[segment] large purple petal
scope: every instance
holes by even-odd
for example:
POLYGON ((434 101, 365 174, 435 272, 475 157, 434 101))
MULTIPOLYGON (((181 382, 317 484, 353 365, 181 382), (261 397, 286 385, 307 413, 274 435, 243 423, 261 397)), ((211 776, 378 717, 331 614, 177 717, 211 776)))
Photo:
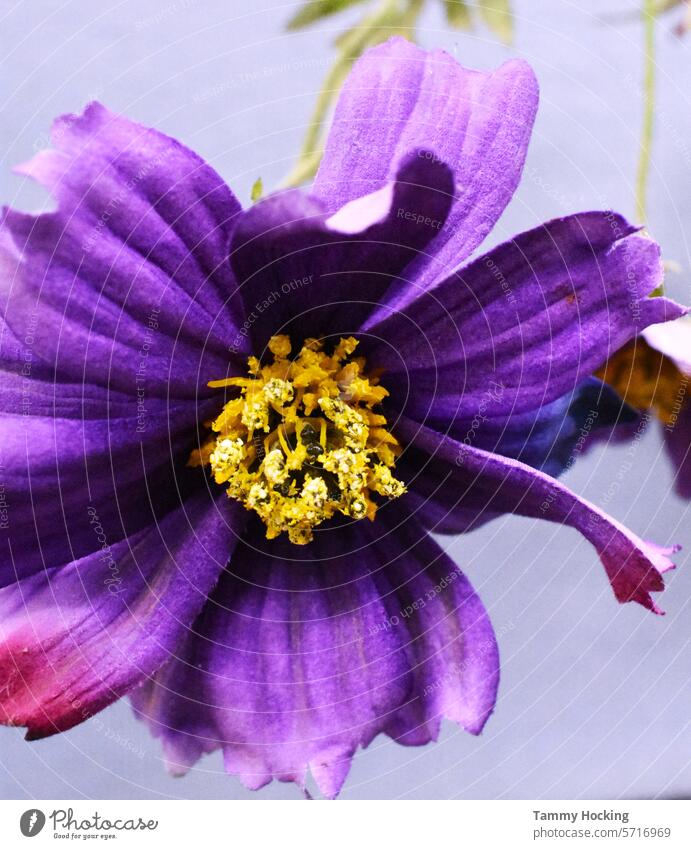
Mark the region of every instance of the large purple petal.
POLYGON ((196 625, 196 632, 181 648, 179 657, 161 670, 154 681, 135 693, 135 707, 163 742, 166 758, 173 772, 185 772, 201 754, 222 747, 227 771, 238 775, 248 787, 259 788, 274 778, 303 784, 309 768, 325 796, 338 794, 356 749, 383 732, 408 745, 419 745, 436 738, 443 716, 457 722, 473 733, 480 732, 493 707, 498 679, 498 661, 495 637, 483 606, 462 573, 414 521, 400 525, 398 513, 384 509, 376 524, 322 531, 304 552, 283 544, 266 544, 258 527, 235 553, 229 569, 196 625))
POLYGON ((381 308, 380 321, 368 324, 373 336, 362 343, 370 365, 384 368, 392 405, 419 421, 425 421, 462 439, 479 409, 487 407, 489 394, 492 415, 501 419, 539 408, 571 392, 615 351, 649 324, 677 317, 686 311, 667 299, 647 297, 661 280, 662 270, 657 243, 638 235, 624 219, 612 213, 590 212, 551 221, 504 244, 464 268, 399 312, 392 312, 389 304, 381 308))
POLYGON ((444 51, 425 52, 405 39, 396 38, 367 52, 354 67, 343 88, 313 192, 333 210, 356 197, 381 188, 396 173, 401 159, 414 149, 424 147, 453 169, 456 183, 455 202, 447 223, 434 246, 434 257, 421 257, 416 264, 416 281, 421 287, 445 276, 469 256, 496 223, 515 190, 520 177, 537 107, 539 89, 532 69, 524 61, 512 60, 491 73, 466 70, 444 51))
POLYGON ((649 593, 664 590, 662 573, 674 567, 668 557, 676 548, 663 548, 643 540, 594 505, 578 497, 565 486, 542 472, 515 460, 461 443, 407 419, 398 422, 398 435, 407 443, 406 460, 408 474, 404 476, 410 489, 409 504, 421 521, 434 531, 456 533, 471 529, 497 514, 510 513, 566 524, 578 530, 595 547, 606 571, 616 597, 619 602, 635 601, 654 612, 660 612, 649 593))
POLYGON ((0 587, 42 569, 60 565, 85 556, 98 548, 91 518, 95 512, 106 538, 113 543, 153 523, 156 517, 166 513, 203 479, 200 473, 184 469, 191 451, 199 444, 198 424, 213 417, 218 410, 219 400, 173 402, 146 394, 144 381, 121 393, 96 384, 57 381, 48 365, 34 356, 30 347, 5 325, 0 331, 0 426, 3 436, 0 454, 5 517, 0 523, 0 587))
POLYGON ((245 327, 238 337, 240 344, 250 332, 260 351, 271 334, 288 331, 295 335, 347 334, 356 331, 395 280, 404 279, 399 285, 407 285, 404 271, 416 256, 438 238, 450 205, 454 180, 447 166, 417 151, 401 163, 394 180, 377 192, 351 201, 329 217, 323 204, 296 191, 271 196, 244 213, 237 223, 232 242, 231 263, 240 284, 247 317, 245 327))
POLYGON ((57 211, 34 216, 6 209, 0 228, 0 271, 4 280, 0 300, 5 319, 15 337, 28 343, 33 359, 54 370, 58 381, 93 383, 133 394, 138 379, 145 383, 148 395, 194 398, 198 392, 207 392, 206 381, 227 372, 229 339, 233 338, 243 319, 235 282, 227 260, 228 242, 240 205, 218 175, 201 159, 174 140, 115 115, 94 102, 81 116, 67 116, 54 123, 52 138, 57 149, 42 152, 20 170, 46 185, 58 201, 57 211))
POLYGON ((87 557, 61 567, 51 568, 0 590, 0 721, 5 724, 27 727, 31 739, 68 729, 113 702, 154 671, 169 657, 173 648, 194 620, 233 550, 244 516, 221 494, 217 505, 204 489, 182 507, 167 515, 158 525, 112 545, 107 544, 87 557))
MULTIPOLYGON (((61 402, 55 401, 55 415, 51 417, 50 402, 56 391, 47 386, 40 416, 0 414, 3 437, 0 455, 5 512, 0 527, 0 587, 29 575, 86 556, 100 547, 94 531, 94 515, 106 538, 113 543, 144 528, 180 502, 193 486, 204 485, 201 472, 184 468, 195 442, 197 409, 190 405, 158 409, 151 402, 139 418, 132 409, 127 417, 110 410, 108 397, 97 399, 102 406, 99 416, 81 416, 78 394, 72 398, 74 407, 70 418, 60 415, 61 402)), ((85 406, 96 404, 91 391, 85 406)))

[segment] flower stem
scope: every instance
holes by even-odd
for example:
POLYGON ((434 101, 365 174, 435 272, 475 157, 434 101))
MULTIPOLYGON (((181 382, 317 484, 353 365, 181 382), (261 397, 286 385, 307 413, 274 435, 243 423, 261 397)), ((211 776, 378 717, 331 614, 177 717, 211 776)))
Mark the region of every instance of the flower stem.
MULTIPOLYGON (((401 13, 399 0, 380 0, 373 10, 364 16, 360 23, 342 36, 338 41, 339 52, 327 75, 312 113, 297 162, 281 184, 283 188, 299 186, 315 174, 322 155, 321 144, 324 132, 324 125, 332 104, 356 59, 369 47, 390 35, 403 20, 401 13)), ((418 0, 411 0, 409 12, 418 12, 421 4, 418 0)))
POLYGON ((642 15, 644 30, 644 69, 643 92, 643 116, 636 184, 636 216, 640 223, 645 222, 647 211, 647 202, 648 182, 651 160, 651 152, 654 122, 655 98, 655 21, 656 17, 655 0, 643 0, 642 15))

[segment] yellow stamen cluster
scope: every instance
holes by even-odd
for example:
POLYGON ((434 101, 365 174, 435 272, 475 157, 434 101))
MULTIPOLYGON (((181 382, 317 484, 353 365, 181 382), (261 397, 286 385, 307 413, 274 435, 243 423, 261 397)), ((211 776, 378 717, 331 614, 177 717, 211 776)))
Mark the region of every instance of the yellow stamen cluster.
POLYGON ((353 518, 374 518, 377 508, 373 494, 395 499, 406 491, 404 486, 391 472, 400 449, 396 440, 386 429, 386 418, 373 410, 388 394, 374 375, 366 376, 364 358, 351 356, 359 343, 352 337, 341 339, 330 355, 319 340, 309 338, 293 359, 289 336, 272 336, 268 346, 274 361, 263 366, 254 356, 248 360, 249 376, 210 382, 211 387, 238 387, 240 396, 228 402, 211 426, 214 434, 190 459, 190 465, 210 465, 216 482, 226 486, 228 494, 259 514, 267 527, 267 538, 274 538, 286 531, 294 544, 307 544, 313 537, 312 529, 339 512, 353 518))

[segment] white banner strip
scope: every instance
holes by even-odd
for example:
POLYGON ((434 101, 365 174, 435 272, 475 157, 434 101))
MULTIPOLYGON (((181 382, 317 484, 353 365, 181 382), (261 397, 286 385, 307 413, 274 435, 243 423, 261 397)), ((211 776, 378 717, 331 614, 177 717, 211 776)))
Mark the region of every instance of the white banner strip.
POLYGON ((72 843, 102 845, 104 840, 118 847, 223 847, 301 849, 370 849, 374 847, 407 849, 467 847, 473 849, 521 849, 525 847, 645 847, 649 849, 689 849, 691 845, 691 804, 687 801, 364 801, 360 802, 188 801, 8 801, 0 802, 0 847, 36 847, 72 843))

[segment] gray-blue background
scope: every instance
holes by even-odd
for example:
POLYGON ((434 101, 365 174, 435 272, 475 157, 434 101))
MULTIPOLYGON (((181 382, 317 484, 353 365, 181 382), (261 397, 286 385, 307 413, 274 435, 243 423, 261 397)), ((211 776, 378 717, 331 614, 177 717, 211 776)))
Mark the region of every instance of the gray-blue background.
MULTIPOLYGON (((503 658, 499 704, 483 735, 475 739, 448 723, 438 744, 418 749, 403 748, 382 737, 357 756, 343 794, 345 798, 687 797, 691 787, 688 669, 691 529, 687 504, 670 494, 672 475, 654 427, 631 454, 625 446, 594 451, 567 474, 567 483, 646 537, 685 545, 662 601, 667 617, 655 617, 636 605, 617 606, 594 551, 571 530, 511 516, 446 545, 482 595, 497 629, 503 658)), ((189 0, 112 2, 24 0, 0 12, 3 117, 2 134, 2 200, 32 210, 44 199, 40 191, 9 175, 9 168, 45 145, 52 117, 77 110, 95 96, 113 109, 174 135, 206 157, 245 201, 257 175, 269 189, 289 170, 317 92, 332 55, 331 42, 353 13, 296 35, 282 30, 295 4, 253 0, 189 0)), ((517 22, 516 47, 500 47, 486 31, 460 35, 445 28, 438 1, 430 0, 418 33, 424 47, 443 46, 469 67, 492 68, 512 54, 531 60, 541 81, 542 101, 523 184, 489 242, 495 242, 551 216, 610 205, 631 216, 640 115, 641 29, 630 0, 514 0, 517 22)), ((299 798, 296 787, 275 784, 255 795, 224 774, 219 754, 207 757, 183 780, 166 776, 158 748, 124 701, 67 734, 28 745, 19 730, 0 728, 0 797, 115 798, 299 798)), ((658 30, 659 96, 649 215, 650 229, 682 271, 669 277, 669 288, 678 299, 689 301, 691 270, 687 232, 691 232, 691 116, 688 93, 691 44, 672 37, 668 18, 658 30)))

